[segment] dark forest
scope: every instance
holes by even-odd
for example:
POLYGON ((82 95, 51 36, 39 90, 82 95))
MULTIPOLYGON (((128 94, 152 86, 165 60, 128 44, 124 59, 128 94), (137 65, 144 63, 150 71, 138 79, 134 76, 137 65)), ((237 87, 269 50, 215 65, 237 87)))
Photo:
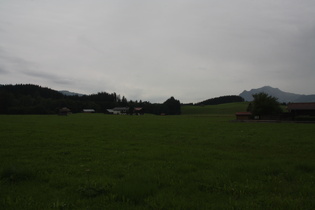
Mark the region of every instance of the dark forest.
POLYGON ((130 107, 130 109, 137 107, 142 107, 145 113, 175 115, 181 114, 180 101, 175 99, 174 97, 171 97, 163 103, 159 104, 153 104, 149 102, 127 100, 125 97, 115 93, 100 92, 96 94, 77 96, 79 95, 67 96, 59 92, 46 87, 30 84, 21 84, 17 85, 0 85, 0 114, 57 114, 61 108, 66 107, 70 109, 72 113, 80 113, 84 109, 93 109, 98 113, 107 113, 106 109, 111 109, 115 107, 130 107))

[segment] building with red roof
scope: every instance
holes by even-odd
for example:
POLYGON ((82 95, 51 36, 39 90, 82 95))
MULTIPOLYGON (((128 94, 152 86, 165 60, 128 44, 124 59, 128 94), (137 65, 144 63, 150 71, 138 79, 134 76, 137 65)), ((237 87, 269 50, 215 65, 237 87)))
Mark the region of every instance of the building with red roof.
POLYGON ((300 115, 302 115, 315 116, 315 103, 289 103, 287 107, 288 111, 293 115, 295 116, 300 115))

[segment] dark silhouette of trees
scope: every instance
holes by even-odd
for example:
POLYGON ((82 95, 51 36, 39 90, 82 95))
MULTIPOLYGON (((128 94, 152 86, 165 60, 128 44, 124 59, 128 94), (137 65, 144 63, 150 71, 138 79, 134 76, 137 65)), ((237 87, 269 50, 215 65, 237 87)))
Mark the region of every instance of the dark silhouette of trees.
POLYGON ((180 114, 180 102, 173 97, 169 99, 162 104, 151 104, 150 102, 134 101, 128 101, 126 97, 118 95, 115 93, 100 92, 96 94, 86 95, 80 96, 76 95, 68 96, 64 95, 57 91, 45 87, 41 87, 37 85, 26 84, 26 85, 20 84, 22 85, 0 85, 0 114, 54 114, 58 113, 60 108, 67 107, 74 113, 82 112, 83 109, 93 109, 97 112, 102 113, 106 113, 107 109, 111 109, 115 107, 129 107, 133 110, 134 107, 142 107, 145 113, 160 114, 162 113, 167 114, 180 114))
POLYGON ((227 103, 240 102, 244 102, 244 99, 242 97, 234 95, 230 95, 232 96, 223 96, 210 99, 194 104, 197 105, 215 105, 227 103))
POLYGON ((271 96, 265 93, 261 92, 262 93, 253 94, 253 96, 254 100, 250 103, 247 109, 247 111, 251 112, 254 115, 276 115, 281 113, 282 111, 280 104, 277 100, 277 98, 271 96))
POLYGON ((163 106, 165 114, 174 115, 180 115, 181 113, 181 108, 180 101, 175 99, 176 98, 172 97, 168 99, 163 103, 163 106))

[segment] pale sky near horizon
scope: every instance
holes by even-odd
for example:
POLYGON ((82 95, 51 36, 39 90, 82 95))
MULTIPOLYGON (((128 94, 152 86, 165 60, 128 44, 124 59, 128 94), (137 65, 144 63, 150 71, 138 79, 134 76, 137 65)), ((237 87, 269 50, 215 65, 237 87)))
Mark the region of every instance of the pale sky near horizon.
POLYGON ((89 94, 103 91, 123 95, 129 100, 139 100, 155 102, 162 102, 172 96, 184 103, 197 102, 211 98, 226 95, 238 95, 243 91, 268 85, 289 92, 303 94, 315 94, 315 0, 224 0, 161 0, 157 1, 141 0, 0 0, 0 84, 36 84, 54 89, 89 94))

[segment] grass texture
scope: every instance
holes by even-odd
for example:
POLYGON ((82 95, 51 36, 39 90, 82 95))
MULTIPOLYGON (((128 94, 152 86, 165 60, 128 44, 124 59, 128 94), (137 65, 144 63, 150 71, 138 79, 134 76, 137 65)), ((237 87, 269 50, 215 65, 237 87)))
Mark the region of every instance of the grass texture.
POLYGON ((220 116, 200 115, 164 116, 145 115, 141 116, 116 116, 100 114, 75 114, 67 117, 53 116, 0 116, 0 209, 315 209, 315 124, 273 123, 234 123, 230 121, 235 117, 226 115, 220 116))
POLYGON ((242 112, 246 111, 249 104, 249 102, 239 102, 237 103, 228 103, 217 105, 198 106, 194 106, 190 105, 182 106, 182 113, 185 115, 233 115, 237 112, 242 112))

